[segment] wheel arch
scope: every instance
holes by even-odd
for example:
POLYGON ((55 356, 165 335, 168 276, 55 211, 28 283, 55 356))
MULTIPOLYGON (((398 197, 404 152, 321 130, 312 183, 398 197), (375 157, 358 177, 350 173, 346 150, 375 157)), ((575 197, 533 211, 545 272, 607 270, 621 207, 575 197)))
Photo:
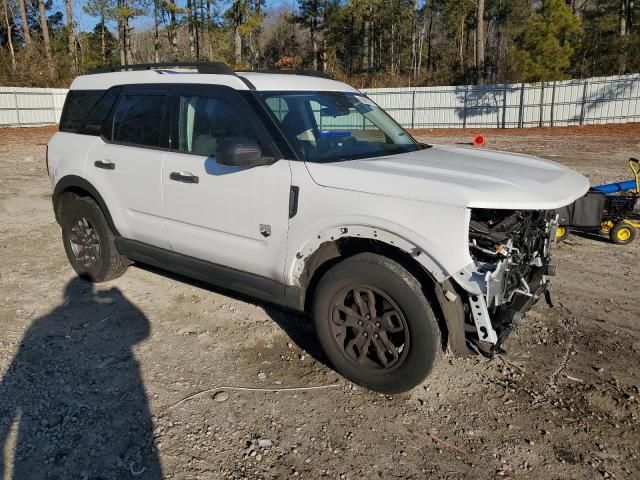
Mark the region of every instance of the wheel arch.
POLYGON ((53 208, 56 220, 60 225, 65 206, 74 196, 83 197, 91 197, 98 205, 104 214, 108 224, 114 234, 119 235, 110 213, 104 200, 98 191, 90 182, 83 178, 76 175, 67 175, 59 180, 56 185, 52 197, 53 208))
POLYGON ((311 252, 306 256, 298 251, 293 271, 297 273, 295 280, 302 298, 298 299, 300 305, 304 307, 305 312, 310 312, 315 290, 320 279, 330 268, 345 259, 359 253, 368 252, 384 256, 397 262, 412 274, 422 285, 424 293, 433 309, 440 328, 443 350, 449 346, 456 355, 466 355, 470 353, 466 345, 464 329, 465 314, 461 295, 455 292, 455 288, 434 260, 423 250, 400 237, 380 229, 369 227, 341 227, 336 230, 319 235, 312 250, 307 246, 304 251, 311 252))

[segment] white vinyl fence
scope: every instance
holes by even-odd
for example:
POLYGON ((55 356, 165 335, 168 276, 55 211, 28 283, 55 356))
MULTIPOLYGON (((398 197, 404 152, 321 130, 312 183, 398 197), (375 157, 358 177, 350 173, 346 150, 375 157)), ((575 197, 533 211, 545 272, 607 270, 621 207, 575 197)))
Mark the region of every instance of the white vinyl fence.
MULTIPOLYGON (((640 122, 640 74, 629 75, 529 84, 477 85, 404 88, 362 89, 368 96, 386 110, 402 125, 409 128, 518 128, 542 126, 558 126, 636 122, 640 122)), ((0 126, 22 126, 52 124, 58 123, 67 90, 7 87, 0 87, 0 126)), ((349 124, 341 125, 327 125, 328 129, 349 124)))
POLYGON ((623 76, 601 77, 585 79, 529 84, 478 85, 406 88, 364 89, 365 93, 388 112, 402 125, 409 128, 462 128, 473 127, 498 128, 583 125, 590 124, 640 122, 640 74, 623 76))
POLYGON ((0 86, 0 126, 33 126, 59 123, 62 108, 66 97, 67 89, 50 89, 36 88, 4 87, 0 86))

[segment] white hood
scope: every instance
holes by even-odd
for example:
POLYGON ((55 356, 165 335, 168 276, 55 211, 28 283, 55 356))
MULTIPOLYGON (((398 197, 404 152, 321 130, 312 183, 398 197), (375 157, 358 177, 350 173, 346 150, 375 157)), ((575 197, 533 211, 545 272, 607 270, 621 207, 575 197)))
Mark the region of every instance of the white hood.
POLYGON ((589 182, 584 176, 557 163, 526 155, 485 150, 445 146, 434 146, 430 148, 409 153, 369 159, 319 163, 306 162, 308 169, 315 182, 323 186, 464 207, 506 209, 555 209, 569 204, 583 195, 589 188, 589 182))

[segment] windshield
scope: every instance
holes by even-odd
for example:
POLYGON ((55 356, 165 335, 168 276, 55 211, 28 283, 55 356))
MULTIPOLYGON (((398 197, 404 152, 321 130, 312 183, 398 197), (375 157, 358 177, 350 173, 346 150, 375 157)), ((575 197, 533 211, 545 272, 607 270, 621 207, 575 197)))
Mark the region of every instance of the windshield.
POLYGON ((279 122, 281 129, 291 145, 305 161, 326 162, 376 157, 408 152, 420 149, 419 144, 384 111, 364 95, 345 92, 260 92, 259 96, 266 104, 279 122))

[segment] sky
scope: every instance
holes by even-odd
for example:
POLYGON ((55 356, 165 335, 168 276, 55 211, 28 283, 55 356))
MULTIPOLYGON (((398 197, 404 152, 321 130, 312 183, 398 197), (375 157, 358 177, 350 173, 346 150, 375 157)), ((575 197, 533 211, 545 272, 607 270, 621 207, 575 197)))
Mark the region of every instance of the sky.
MULTIPOLYGON (((97 18, 90 16, 83 11, 82 6, 86 3, 85 0, 74 0, 74 17, 80 31, 92 31, 98 21, 97 18)), ((285 6, 291 7, 293 5, 297 4, 297 0, 266 0, 267 9, 285 6)), ((152 19, 148 18, 138 18, 131 23, 134 28, 143 28, 152 26, 152 19)), ((53 6, 51 12, 57 11, 61 11, 66 18, 65 11, 66 13, 64 0, 53 0, 53 6)), ((224 10, 231 4, 231 0, 223 0, 221 6, 224 10)), ((178 5, 186 4, 186 0, 175 0, 178 5)), ((115 24, 110 26, 114 28, 115 24)))

